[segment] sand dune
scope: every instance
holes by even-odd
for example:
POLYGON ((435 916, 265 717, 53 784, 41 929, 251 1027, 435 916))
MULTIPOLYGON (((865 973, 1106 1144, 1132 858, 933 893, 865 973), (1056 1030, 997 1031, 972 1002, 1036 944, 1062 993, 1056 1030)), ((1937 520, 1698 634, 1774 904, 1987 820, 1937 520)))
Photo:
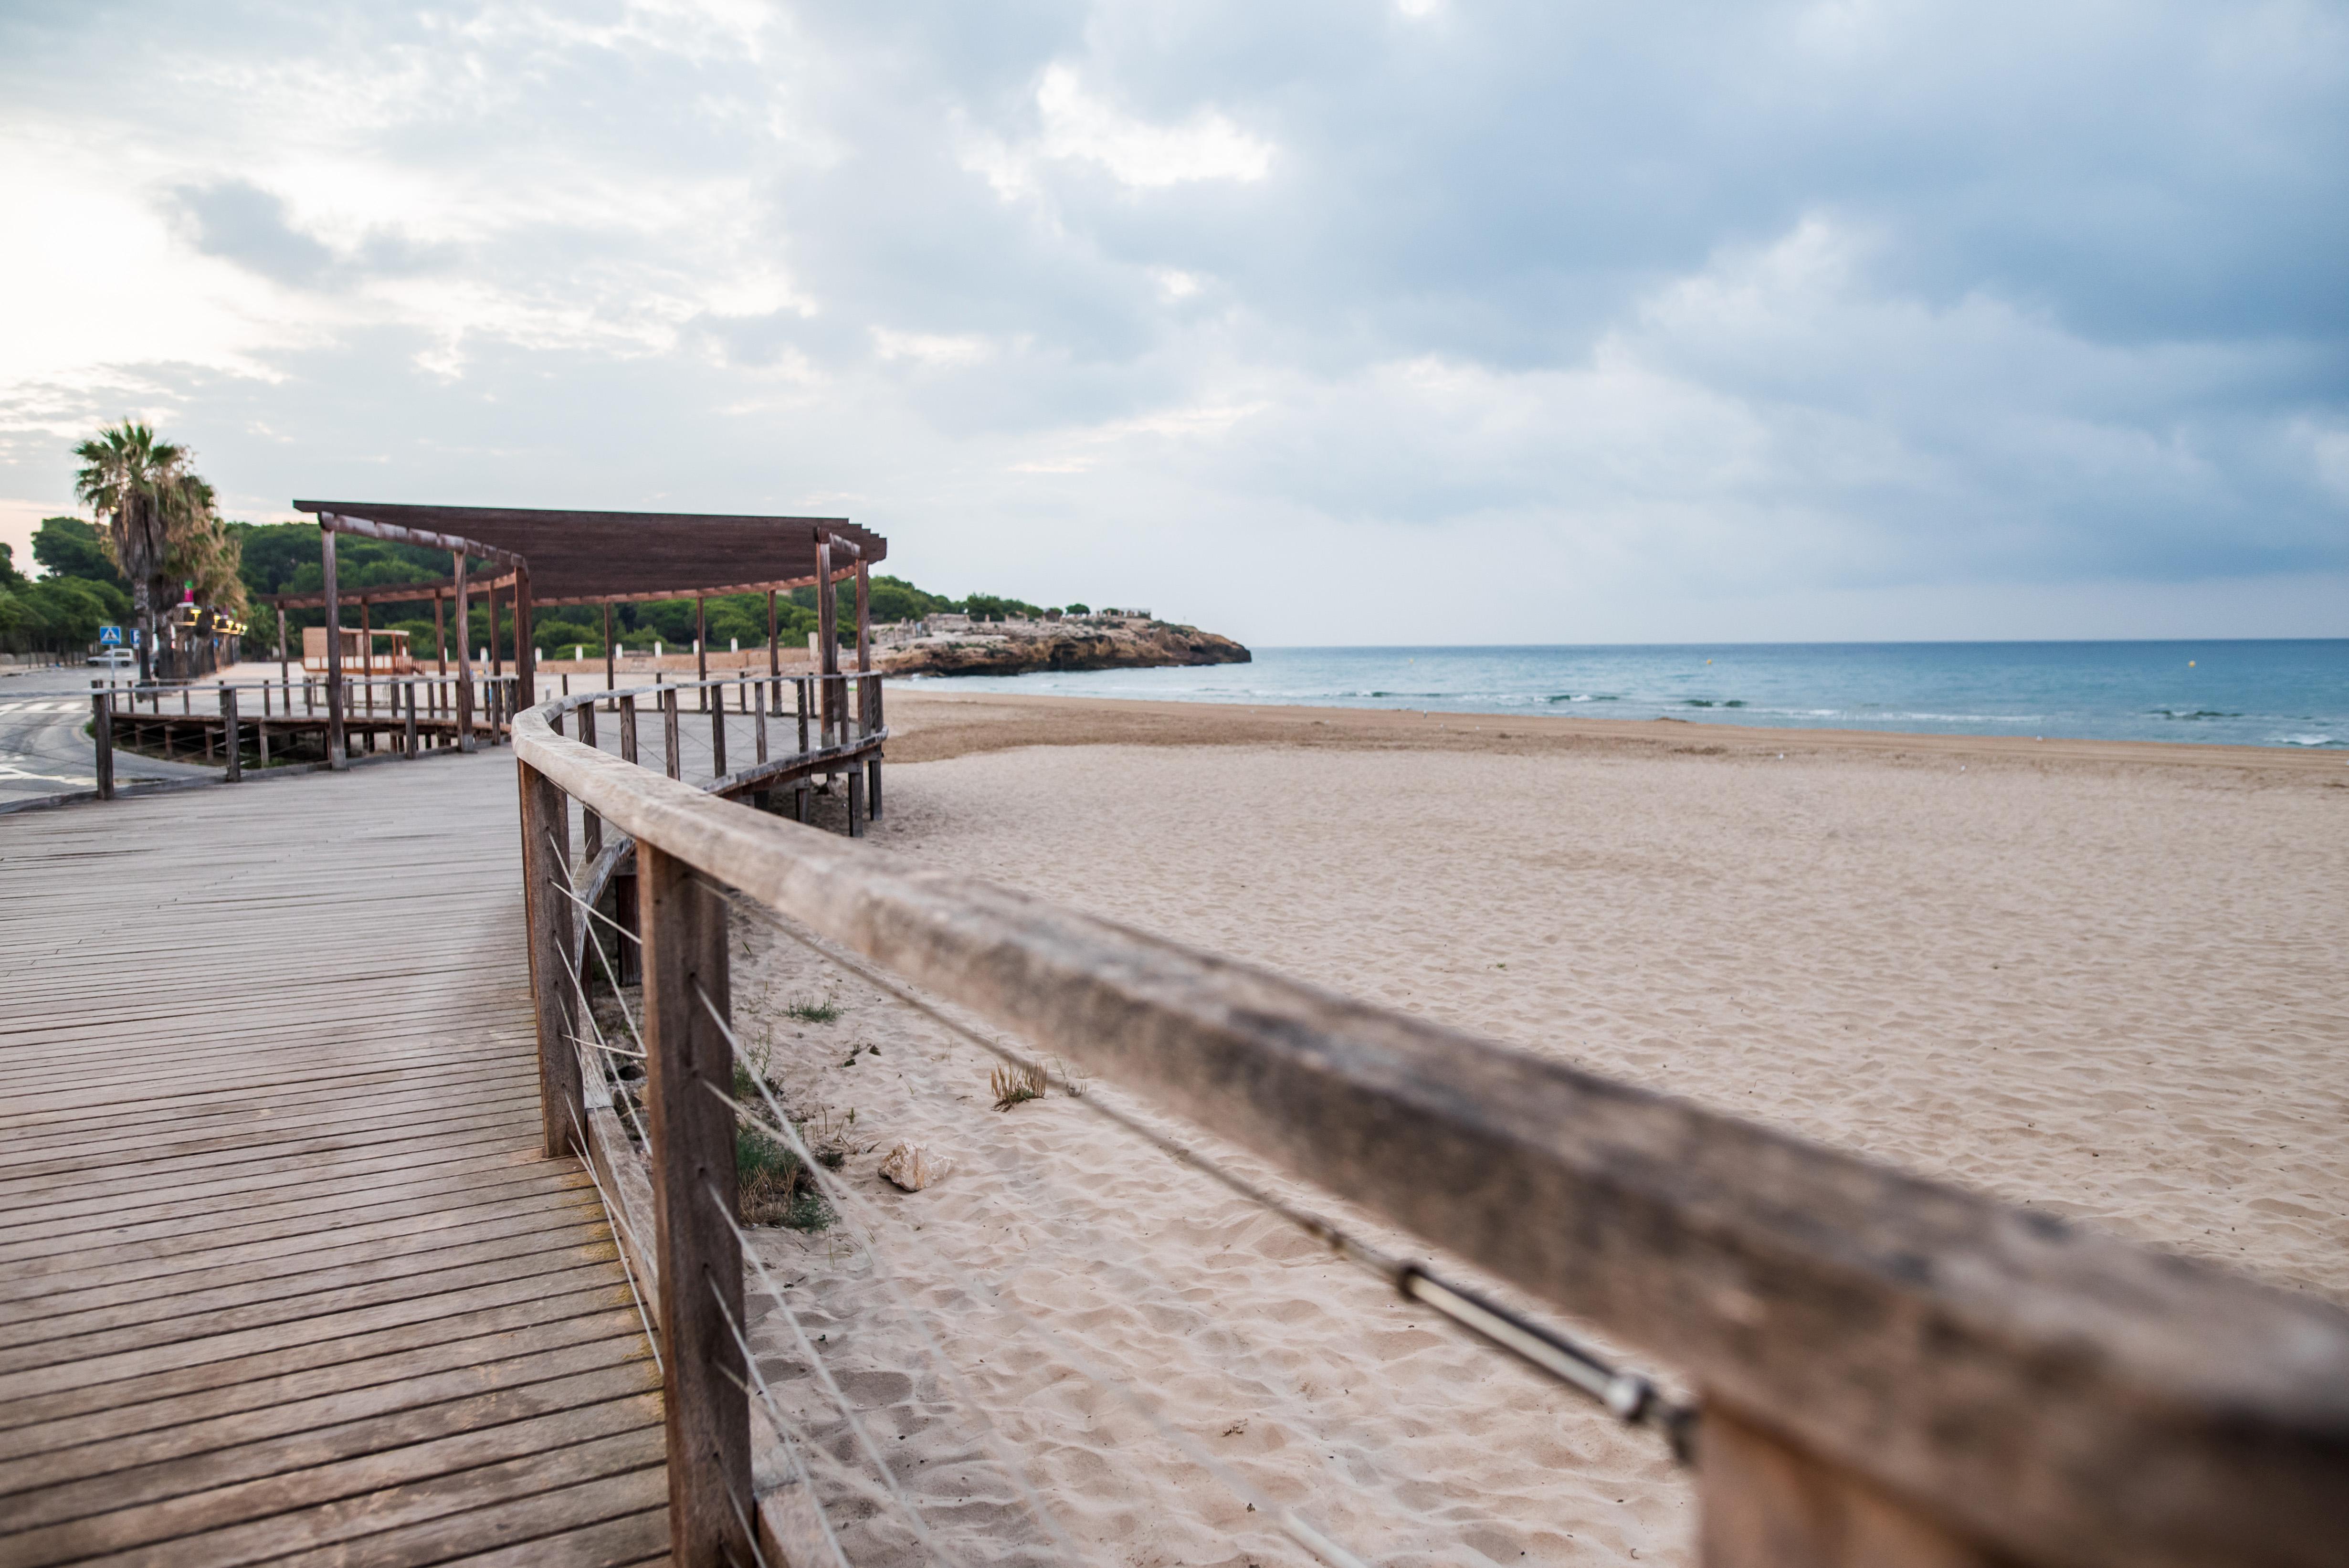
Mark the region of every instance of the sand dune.
MULTIPOLYGON (((2349 1033, 2338 1003, 2349 782, 2340 760, 2159 748, 1824 738, 1646 727, 1444 722, 1299 710, 1152 716, 1145 706, 892 696, 900 754, 941 759, 892 769, 884 842, 1083 908, 2293 1287, 2349 1298, 2349 1033)), ((1364 1555, 1384 1562, 1684 1562, 1693 1514, 1685 1483, 1654 1445, 1439 1326, 1294 1234, 1057 1096, 999 1113, 988 1108, 984 1056, 785 942, 753 934, 737 1005, 830 994, 845 1010, 830 1025, 766 1016, 775 1073, 802 1109, 854 1119, 847 1179, 871 1202, 886 1265, 855 1240, 858 1226, 765 1243, 912 1496, 973 1562, 1049 1559, 1048 1538, 975 1433, 974 1401, 1091 1559, 1128 1564, 1307 1562, 1207 1470, 1073 1367, 1086 1364, 1160 1400, 1164 1418, 1272 1505, 1295 1505, 1364 1555), (881 1150, 907 1138, 951 1154, 960 1168, 941 1186, 907 1196, 874 1178, 881 1150), (944 1382, 885 1280, 909 1296, 977 1398, 944 1382)), ((779 1392, 848 1454, 778 1315, 759 1330, 779 1392)), ((877 1509, 856 1531, 857 1561, 914 1561, 904 1532, 877 1509)))

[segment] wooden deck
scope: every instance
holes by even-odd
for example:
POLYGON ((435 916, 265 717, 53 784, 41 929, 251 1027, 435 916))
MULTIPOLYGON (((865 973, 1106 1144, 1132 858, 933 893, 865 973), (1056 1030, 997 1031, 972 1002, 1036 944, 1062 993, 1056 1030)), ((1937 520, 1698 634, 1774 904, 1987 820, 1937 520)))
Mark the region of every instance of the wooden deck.
POLYGON ((540 1157, 535 1059, 523 955, 513 758, 502 749, 250 789, 215 789, 0 820, 0 940, 9 959, 0 1104, 0 1563, 17 1568, 64 1563, 617 1565, 666 1560, 666 1484, 657 1374, 592 1184, 576 1162, 540 1157))

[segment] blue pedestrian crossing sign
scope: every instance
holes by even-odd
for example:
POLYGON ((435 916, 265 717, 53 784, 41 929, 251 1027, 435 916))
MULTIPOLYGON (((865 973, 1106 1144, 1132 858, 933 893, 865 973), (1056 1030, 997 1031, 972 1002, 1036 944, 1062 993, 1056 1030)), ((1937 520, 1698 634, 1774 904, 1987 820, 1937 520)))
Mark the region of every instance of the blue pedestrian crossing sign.
POLYGON ((113 624, 103 624, 98 629, 98 643, 103 646, 120 646, 123 642, 122 627, 113 624))

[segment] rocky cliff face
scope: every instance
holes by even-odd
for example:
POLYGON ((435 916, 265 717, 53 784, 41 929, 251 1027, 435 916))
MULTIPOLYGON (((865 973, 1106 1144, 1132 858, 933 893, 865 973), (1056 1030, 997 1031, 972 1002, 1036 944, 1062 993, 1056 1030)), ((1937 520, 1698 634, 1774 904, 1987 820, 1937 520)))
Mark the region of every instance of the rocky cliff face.
POLYGON ((877 667, 890 675, 1010 675, 1049 670, 1073 671, 1251 662, 1250 650, 1228 638, 1192 627, 1154 621, 1102 624, 1066 621, 1061 622, 992 624, 949 634, 923 637, 905 645, 875 650, 877 667))

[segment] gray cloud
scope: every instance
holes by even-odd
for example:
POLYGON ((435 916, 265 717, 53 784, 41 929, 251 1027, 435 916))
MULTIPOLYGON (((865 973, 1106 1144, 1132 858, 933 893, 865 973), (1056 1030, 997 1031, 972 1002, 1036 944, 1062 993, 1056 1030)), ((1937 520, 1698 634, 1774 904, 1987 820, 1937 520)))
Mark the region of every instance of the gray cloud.
MULTIPOLYGON (((741 507, 833 495, 926 554, 912 570, 1007 584, 1044 552, 1257 635, 1266 597, 1204 564, 1207 545, 1341 582, 1362 623, 1328 608, 1306 635, 1393 635, 1392 612, 1451 593, 1510 638, 1668 634, 1693 596, 1751 603, 1766 635, 1861 634, 1849 594, 1904 595, 2012 634, 2027 583, 2174 606, 2225 583, 2349 578, 2349 23, 2331 7, 1669 6, 1441 3, 1423 18, 1359 3, 787 8, 624 0, 561 12, 480 0, 425 14, 366 6, 30 9, 0 23, 12 118, 164 166, 184 245, 335 305, 265 352, 276 379, 109 362, 88 377, 181 387, 177 412, 235 492, 318 490, 334 471, 405 494, 741 507), (1412 539, 1518 562, 1554 591, 1495 599, 1423 582, 1412 539)), ((2349 630, 2313 591, 2315 622, 2271 630, 2349 630)))
POLYGON ((193 246, 202 253, 233 262, 274 281, 298 286, 315 286, 336 266, 336 259, 328 246, 290 226, 282 199, 248 182, 232 180, 204 186, 182 186, 171 192, 174 201, 191 227, 193 246))

